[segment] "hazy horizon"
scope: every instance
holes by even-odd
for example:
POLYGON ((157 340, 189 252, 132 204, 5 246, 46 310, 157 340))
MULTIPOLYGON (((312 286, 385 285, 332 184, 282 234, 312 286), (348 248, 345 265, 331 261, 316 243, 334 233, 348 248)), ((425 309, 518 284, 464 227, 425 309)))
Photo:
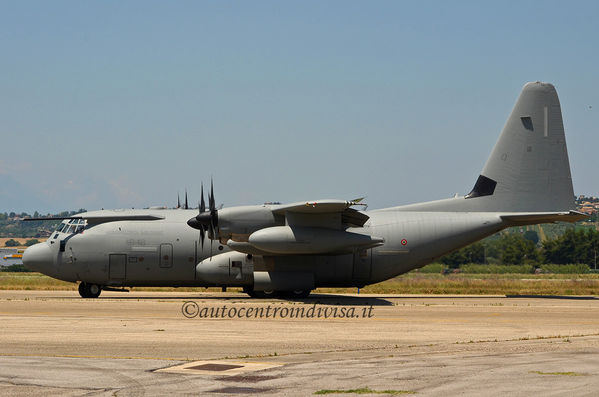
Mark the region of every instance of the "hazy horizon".
POLYGON ((216 201, 227 206, 277 201, 288 202, 326 198, 350 199, 365 196, 370 209, 445 198, 471 190, 525 82, 543 80, 555 84, 561 102, 575 193, 599 197, 597 182, 599 55, 597 50, 599 3, 593 1, 563 2, 374 2, 187 2, 132 1, 120 2, 32 1, 28 2, 0 2, 0 40, 3 58, 0 68, 0 127, 4 144, 0 164, 0 211, 53 213, 71 209, 138 208, 159 205, 174 206, 187 187, 191 206, 197 205, 202 180, 205 186, 214 178, 216 201))

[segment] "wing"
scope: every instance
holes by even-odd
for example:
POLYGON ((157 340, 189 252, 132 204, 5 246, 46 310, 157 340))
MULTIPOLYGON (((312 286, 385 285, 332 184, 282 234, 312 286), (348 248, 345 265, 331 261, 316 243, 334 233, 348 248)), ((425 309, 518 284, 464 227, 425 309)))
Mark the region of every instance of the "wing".
POLYGON ((369 218, 368 215, 350 207, 362 204, 360 199, 348 201, 344 200, 321 200, 295 203, 231 208, 218 210, 218 237, 222 243, 239 252, 257 255, 337 254, 346 253, 381 245, 384 239, 370 235, 364 230, 347 230, 353 227, 363 227, 369 218))
POLYGON ((142 213, 138 211, 134 212, 126 212, 120 213, 119 211, 111 210, 104 211, 98 211, 83 213, 65 217, 48 217, 26 218, 22 221, 52 221, 70 219, 82 219, 87 220, 88 225, 95 225, 108 222, 123 221, 152 221, 164 219, 164 216, 150 213, 142 213))
MULTIPOLYGON (((336 214, 340 215, 340 223, 356 227, 362 227, 369 218, 366 214, 350 207, 359 205, 364 206, 366 205, 360 202, 364 199, 362 198, 349 201, 341 200, 322 200, 294 203, 286 205, 279 205, 274 208, 272 212, 277 215, 298 214, 316 215, 317 214, 336 214)), ((301 218, 301 216, 294 216, 295 220, 301 218)), ((311 218, 317 221, 317 217, 311 218)), ((321 217, 321 220, 326 218, 321 217)))

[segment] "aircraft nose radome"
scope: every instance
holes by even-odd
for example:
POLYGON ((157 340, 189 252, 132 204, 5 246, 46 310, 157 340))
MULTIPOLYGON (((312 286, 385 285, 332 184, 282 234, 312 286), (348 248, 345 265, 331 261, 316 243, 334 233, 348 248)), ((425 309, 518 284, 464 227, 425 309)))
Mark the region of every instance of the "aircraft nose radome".
POLYGON ((23 255, 23 264, 27 269, 43 273, 52 263, 51 251, 46 243, 38 243, 26 249, 23 255))

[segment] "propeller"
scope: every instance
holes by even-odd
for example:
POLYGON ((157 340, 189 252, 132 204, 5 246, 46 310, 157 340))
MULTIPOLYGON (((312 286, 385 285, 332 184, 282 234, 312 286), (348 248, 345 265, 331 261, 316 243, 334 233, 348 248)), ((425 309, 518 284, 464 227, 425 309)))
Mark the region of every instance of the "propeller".
MULTIPOLYGON (((186 190, 185 188, 185 200, 183 208, 185 209, 189 209, 188 202, 187 188, 186 190)), ((178 191, 177 198, 177 204, 176 208, 178 209, 182 208, 180 198, 179 192, 178 191)))
POLYGON ((210 239, 210 259, 212 256, 212 249, 213 241, 216 237, 218 225, 218 211, 215 205, 215 201, 212 178, 211 180, 211 188, 208 197, 208 211, 206 211, 206 207, 204 199, 203 184, 201 186, 201 200, 199 204, 199 214, 195 217, 188 220, 187 223, 190 227, 200 230, 200 237, 202 249, 203 249, 206 231, 208 232, 208 236, 210 239))
MULTIPOLYGON (((199 214, 203 213, 206 209, 205 205, 203 189, 203 182, 201 185, 201 201, 199 204, 199 214)), ((200 224, 200 229, 201 245, 202 249, 203 249, 205 237, 205 226, 202 224, 200 224)))

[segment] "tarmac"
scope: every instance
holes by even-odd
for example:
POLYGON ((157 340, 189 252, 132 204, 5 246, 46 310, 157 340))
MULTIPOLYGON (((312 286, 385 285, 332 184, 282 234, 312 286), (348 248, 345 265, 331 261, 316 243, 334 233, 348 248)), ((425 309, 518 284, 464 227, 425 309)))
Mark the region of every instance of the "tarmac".
POLYGON ((432 396, 444 395, 579 396, 599 394, 599 299, 592 297, 551 296, 543 297, 321 294, 299 301, 252 299, 237 293, 137 292, 102 292, 100 299, 82 299, 73 291, 0 291, 0 395, 38 395, 42 394, 128 396, 168 394, 235 395, 312 395, 316 393, 349 391, 398 393, 432 396))

